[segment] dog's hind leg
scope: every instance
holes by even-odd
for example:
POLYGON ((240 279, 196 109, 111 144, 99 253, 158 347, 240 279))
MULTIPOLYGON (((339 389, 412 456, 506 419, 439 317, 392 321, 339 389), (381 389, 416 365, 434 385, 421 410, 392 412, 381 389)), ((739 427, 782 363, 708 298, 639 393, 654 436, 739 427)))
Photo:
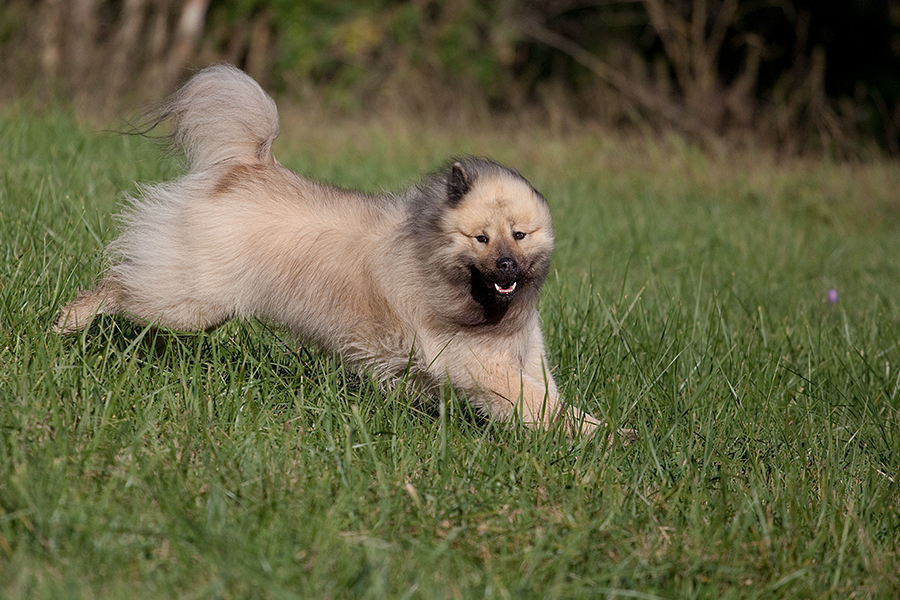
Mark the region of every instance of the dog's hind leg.
POLYGON ((122 309, 122 289, 115 277, 105 277, 93 290, 81 290, 75 300, 64 306, 58 313, 50 330, 55 333, 66 334, 73 333, 87 327, 95 316, 100 314, 115 315, 120 313, 122 309))
POLYGON ((232 318, 235 314, 233 308, 209 300, 201 301, 188 294, 173 293, 169 295, 149 294, 145 288, 142 293, 136 293, 124 285, 114 274, 105 278, 93 289, 80 291, 75 300, 63 307, 57 315, 51 328, 53 333, 68 334, 85 329, 96 315, 124 316, 133 321, 142 324, 153 323, 158 326, 178 331, 211 331, 232 318))

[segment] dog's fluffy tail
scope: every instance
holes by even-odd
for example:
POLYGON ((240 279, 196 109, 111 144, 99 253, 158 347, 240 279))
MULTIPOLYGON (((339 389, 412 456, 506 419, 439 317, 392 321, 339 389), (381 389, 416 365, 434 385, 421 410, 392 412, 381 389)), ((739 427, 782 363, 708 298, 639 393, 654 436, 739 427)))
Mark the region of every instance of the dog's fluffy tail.
POLYGON ((175 122, 171 135, 173 144, 184 149, 191 171, 199 171, 228 161, 275 163, 271 147, 278 134, 278 115, 275 103, 256 81, 239 69, 226 65, 216 65, 198 72, 176 93, 148 113, 149 130, 170 118, 175 122))

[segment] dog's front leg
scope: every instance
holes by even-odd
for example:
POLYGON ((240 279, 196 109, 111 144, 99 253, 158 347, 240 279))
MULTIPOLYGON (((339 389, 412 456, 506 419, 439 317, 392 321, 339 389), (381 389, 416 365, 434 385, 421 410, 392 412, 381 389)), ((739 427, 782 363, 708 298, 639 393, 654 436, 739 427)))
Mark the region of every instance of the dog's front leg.
MULTIPOLYGON (((539 330, 535 338, 536 342, 531 347, 531 351, 525 361, 525 374, 523 381, 547 382, 544 386, 538 385, 537 391, 527 394, 523 385, 522 401, 524 412, 528 410, 526 398, 538 398, 542 389, 546 389, 546 397, 542 405, 543 415, 551 417, 551 421, 541 420, 547 426, 553 423, 560 423, 570 435, 594 435, 599 431, 608 429, 606 423, 569 404, 558 395, 555 383, 550 372, 539 330)), ((611 433, 609 439, 611 445, 617 437, 626 445, 637 438, 637 432, 632 429, 620 429, 615 433, 611 433)))
POLYGON ((498 420, 509 422, 518 419, 526 426, 549 429, 560 423, 570 435, 579 432, 585 434, 593 433, 602 423, 562 401, 550 372, 538 362, 537 369, 523 370, 516 360, 498 357, 481 361, 456 378, 455 384, 467 391, 470 399, 476 406, 498 420))

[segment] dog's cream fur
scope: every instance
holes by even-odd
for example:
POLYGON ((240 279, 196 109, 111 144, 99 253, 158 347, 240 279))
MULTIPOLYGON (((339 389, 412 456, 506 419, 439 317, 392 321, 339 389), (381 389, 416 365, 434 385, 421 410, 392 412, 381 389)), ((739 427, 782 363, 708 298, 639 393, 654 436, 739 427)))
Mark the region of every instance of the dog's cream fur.
POLYGON ((151 126, 172 117, 174 141, 185 149, 190 171, 179 180, 144 187, 123 214, 123 233, 109 246, 109 270, 94 290, 83 292, 60 311, 53 329, 64 334, 85 328, 96 314, 120 315, 178 330, 210 330, 233 318, 260 317, 284 325, 298 338, 310 341, 391 382, 406 376, 426 391, 436 391, 445 380, 462 391, 477 409, 506 422, 518 414, 527 425, 548 427, 563 417, 569 430, 593 431, 600 423, 561 402, 548 366, 536 306, 538 291, 547 272, 553 240, 548 202, 517 172, 483 159, 466 158, 445 168, 404 194, 372 196, 315 182, 280 166, 270 151, 279 128, 274 102, 251 78, 233 67, 217 66, 201 71, 155 113, 151 126))

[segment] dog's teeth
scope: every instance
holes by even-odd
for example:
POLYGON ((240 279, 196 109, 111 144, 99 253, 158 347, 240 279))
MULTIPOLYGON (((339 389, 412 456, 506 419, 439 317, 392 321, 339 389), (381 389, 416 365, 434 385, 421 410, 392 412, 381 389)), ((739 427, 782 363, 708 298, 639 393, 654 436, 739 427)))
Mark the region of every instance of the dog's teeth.
POLYGON ((494 286, 498 293, 503 294, 511 294, 516 288, 517 282, 513 281, 506 286, 502 286, 498 283, 494 283, 494 286))

